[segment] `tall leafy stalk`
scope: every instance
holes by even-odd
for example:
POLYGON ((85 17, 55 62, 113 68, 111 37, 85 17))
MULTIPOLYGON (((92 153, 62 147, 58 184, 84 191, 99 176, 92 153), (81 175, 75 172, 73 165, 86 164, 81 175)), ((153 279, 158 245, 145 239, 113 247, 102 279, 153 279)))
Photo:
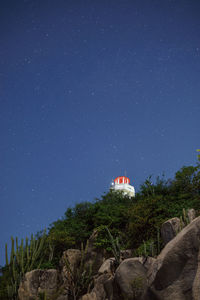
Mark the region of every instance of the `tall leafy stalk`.
POLYGON ((116 264, 119 265, 121 261, 121 250, 119 242, 119 238, 117 237, 115 240, 111 233, 109 229, 107 228, 109 227, 105 227, 108 234, 109 239, 111 244, 112 250, 112 252, 115 258, 116 264))
POLYGON ((42 252, 46 238, 46 234, 45 230, 43 234, 37 241, 32 234, 30 242, 27 237, 24 246, 24 241, 22 238, 19 246, 18 242, 18 238, 15 239, 11 236, 11 243, 10 262, 8 256, 8 252, 7 243, 5 246, 6 265, 9 271, 10 277, 9 281, 7 285, 7 294, 10 299, 17 299, 17 295, 18 289, 20 282, 23 278, 26 272, 30 271, 35 268, 39 268, 41 263, 43 259, 42 252))

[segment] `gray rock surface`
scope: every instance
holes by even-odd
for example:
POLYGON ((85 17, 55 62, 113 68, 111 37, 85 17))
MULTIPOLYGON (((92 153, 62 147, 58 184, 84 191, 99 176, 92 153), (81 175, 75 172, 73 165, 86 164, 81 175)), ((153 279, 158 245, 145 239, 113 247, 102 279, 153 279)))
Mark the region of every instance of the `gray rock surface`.
POLYGON ((97 295, 96 296, 97 300, 106 300, 107 297, 106 292, 104 286, 104 285, 111 277, 111 275, 109 274, 103 274, 101 275, 94 280, 94 287, 92 291, 93 292, 97 295))
POLYGON ((165 245, 175 237, 180 230, 180 219, 176 217, 171 219, 170 219, 163 223, 161 227, 161 236, 163 241, 165 245))
POLYGON ((200 248, 199 251, 197 259, 197 263, 198 265, 196 273, 193 284, 192 291, 193 300, 199 300, 200 298, 200 248))
POLYGON ((123 299, 123 297, 128 300, 129 299, 133 299, 137 300, 141 299, 141 298, 143 294, 146 289, 147 285, 146 270, 141 261, 139 258, 131 258, 125 260, 121 263, 117 269, 114 277, 114 281, 118 288, 119 288, 121 295, 121 299, 123 299))
POLYGON ((104 255, 103 250, 97 249, 95 244, 98 236, 98 231, 96 230, 94 230, 88 241, 88 245, 87 252, 85 259, 85 264, 90 265, 92 265, 93 274, 97 274, 98 271, 105 259, 104 260, 104 255))
POLYGON ((190 209, 187 211, 187 215, 190 223, 196 218, 196 213, 194 209, 190 209))
POLYGON ((39 299, 39 294, 45 292, 46 292, 47 297, 52 297, 56 294, 58 287, 58 274, 57 270, 51 269, 49 270, 34 270, 26 273, 25 276, 24 280, 20 283, 20 286, 18 292, 19 300, 35 300, 39 299))
POLYGON ((79 267, 81 259, 81 251, 77 249, 69 249, 65 251, 64 250, 62 257, 60 261, 61 274, 62 284, 61 286, 62 294, 61 296, 68 298, 68 296, 71 290, 72 280, 72 278, 68 266, 67 268, 66 260, 69 264, 69 266, 72 273, 79 267))
MULTIPOLYGON (((99 260, 95 267, 97 269, 94 277, 94 289, 89 293, 76 300, 169 300, 200 300, 200 217, 198 217, 176 235, 172 236, 179 230, 180 221, 177 217, 169 220, 163 224, 163 231, 167 238, 174 236, 166 245, 160 254, 156 259, 151 257, 130 258, 123 260, 116 270, 114 265, 115 259, 111 258, 105 260, 97 270, 99 264, 104 259, 99 260)), ((72 280, 68 267, 66 267, 66 260, 67 260, 73 273, 80 267, 81 253, 78 249, 69 249, 63 253, 60 263, 60 270, 36 270, 26 273, 24 280, 21 282, 18 293, 19 295, 19 300, 39 300, 39 294, 46 292, 47 299, 64 300, 69 300, 69 293, 71 292, 72 280)), ((90 263, 94 264, 96 255, 94 241, 97 234, 94 232, 93 236, 88 246, 88 252, 85 261, 87 267, 90 263)))
POLYGON ((114 272, 114 268, 115 258, 110 258, 106 260, 105 260, 99 269, 98 272, 99 275, 106 273, 113 274, 114 272))
POLYGON ((96 294, 93 292, 89 293, 88 293, 83 296, 82 296, 80 300, 97 300, 96 294))
POLYGON ((69 249, 65 251, 64 250, 62 257, 60 261, 60 265, 64 272, 66 271, 66 259, 69 263, 70 267, 72 271, 76 268, 77 268, 80 263, 81 257, 81 251, 77 249, 69 249))
MULTIPOLYGON (((109 274, 103 274, 99 276, 97 276, 94 280, 94 287, 91 293, 87 293, 86 295, 82 296, 80 300, 108 300, 105 288, 104 287, 105 283, 111 278, 111 275, 109 274)), ((108 299, 111 300, 111 298, 108 299)))
POLYGON ((200 283, 200 279, 199 275, 200 271, 199 261, 200 257, 199 253, 200 239, 200 217, 198 217, 187 226, 172 240, 167 244, 150 269, 149 268, 148 277, 149 288, 145 299, 167 300, 171 299, 176 300, 185 300, 200 299, 199 287, 200 283))

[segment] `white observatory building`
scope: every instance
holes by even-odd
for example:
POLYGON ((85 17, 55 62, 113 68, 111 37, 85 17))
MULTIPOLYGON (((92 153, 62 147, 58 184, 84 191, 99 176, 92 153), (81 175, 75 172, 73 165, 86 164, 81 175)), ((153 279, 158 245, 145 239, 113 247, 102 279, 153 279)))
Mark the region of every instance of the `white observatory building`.
POLYGON ((130 197, 135 197, 135 190, 133 186, 131 185, 130 184, 130 179, 128 177, 124 176, 120 176, 116 178, 112 181, 110 189, 113 190, 118 191, 122 191, 124 195, 128 195, 130 197))

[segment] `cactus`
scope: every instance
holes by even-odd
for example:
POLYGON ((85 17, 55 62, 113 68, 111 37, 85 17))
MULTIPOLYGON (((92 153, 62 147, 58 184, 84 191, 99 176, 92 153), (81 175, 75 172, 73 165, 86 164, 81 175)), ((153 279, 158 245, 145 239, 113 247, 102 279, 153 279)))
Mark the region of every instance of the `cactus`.
MULTIPOLYGON (((188 214, 187 216, 186 211, 184 207, 183 210, 183 221, 186 226, 190 223, 189 221, 188 214)), ((187 212, 188 212, 188 211, 187 210, 187 212)))
POLYGON ((45 290, 44 292, 40 292, 39 295, 39 300, 47 300, 47 296, 45 290))
POLYGON ((8 256, 7 243, 5 245, 5 251, 6 261, 6 265, 10 264, 8 262, 8 256))
POLYGON ((160 244, 160 230, 161 229, 157 228, 157 254, 159 254, 161 249, 160 244))
POLYGON ((155 256, 154 247, 154 242, 152 241, 150 245, 150 249, 151 257, 154 257, 155 256))
POLYGON ((16 299, 19 285, 26 272, 30 271, 34 268, 39 267, 42 261, 43 257, 40 258, 43 248, 46 237, 46 233, 45 230, 43 235, 40 239, 36 240, 35 237, 31 236, 30 244, 28 238, 26 238, 24 246, 24 241, 25 240, 21 239, 20 247, 18 243, 18 238, 15 239, 11 236, 11 245, 10 262, 8 258, 7 243, 5 246, 6 265, 8 268, 10 275, 10 279, 7 285, 7 294, 10 299, 16 299))
POLYGON ((147 247, 145 241, 143 241, 144 251, 144 256, 147 257, 147 247))
POLYGON ((188 215, 188 211, 187 209, 187 213, 184 207, 183 209, 182 212, 182 214, 179 219, 180 219, 180 225, 179 230, 177 230, 176 234, 177 234, 186 226, 190 223, 188 215))
POLYGON ((143 242, 138 249, 135 250, 134 255, 137 256, 147 258, 149 256, 154 257, 156 254, 156 242, 153 240, 149 240, 147 241, 143 241, 143 242))
POLYGON ((49 242, 49 261, 50 263, 53 259, 55 246, 53 245, 49 242))
POLYGON ((184 228, 185 224, 184 226, 183 218, 184 217, 180 216, 180 231, 184 228))
POLYGON ((12 236, 11 239, 11 250, 10 259, 10 263, 12 263, 15 253, 14 248, 14 240, 12 236))

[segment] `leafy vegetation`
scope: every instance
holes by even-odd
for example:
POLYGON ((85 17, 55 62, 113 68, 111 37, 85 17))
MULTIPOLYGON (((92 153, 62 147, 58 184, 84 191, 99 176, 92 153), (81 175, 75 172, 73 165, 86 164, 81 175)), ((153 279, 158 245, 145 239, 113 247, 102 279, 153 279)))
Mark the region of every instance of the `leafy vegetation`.
MULTIPOLYGON (((59 261, 64 250, 71 248, 81 248, 81 244, 85 245, 93 230, 97 229, 99 233, 96 243, 97 247, 105 249, 111 253, 117 242, 113 237, 118 237, 120 241, 120 248, 125 249, 129 248, 134 249, 136 254, 147 255, 155 255, 159 252, 162 245, 159 234, 159 229, 162 223, 168 219, 174 217, 183 217, 183 221, 186 220, 184 209, 194 208, 198 213, 200 210, 200 159, 196 166, 192 166, 182 167, 175 175, 174 179, 166 180, 164 176, 158 177, 154 180, 152 176, 148 177, 141 187, 135 198, 131 198, 122 195, 122 193, 110 191, 102 196, 101 199, 97 199, 92 202, 82 202, 67 210, 61 220, 58 220, 51 224, 49 228, 43 244, 43 261, 40 266, 41 268, 58 267, 59 261)), ((19 268, 17 252, 17 244, 15 251, 11 251, 12 260, 8 261, 5 267, 1 267, 0 286, 0 298, 9 300, 8 295, 7 283, 11 284, 11 280, 14 274, 12 270, 12 266, 19 268)), ((26 265, 28 261, 27 249, 31 244, 27 242, 25 245, 21 244, 21 257, 26 265)), ((35 263, 29 264, 29 269, 26 268, 20 273, 21 279, 26 271, 36 267, 39 261, 35 259, 35 263)), ((41 241, 42 236, 39 234, 36 240, 41 241)), ((117 256, 118 247, 115 252, 117 256)), ((17 290, 17 286, 12 287, 17 290)))

